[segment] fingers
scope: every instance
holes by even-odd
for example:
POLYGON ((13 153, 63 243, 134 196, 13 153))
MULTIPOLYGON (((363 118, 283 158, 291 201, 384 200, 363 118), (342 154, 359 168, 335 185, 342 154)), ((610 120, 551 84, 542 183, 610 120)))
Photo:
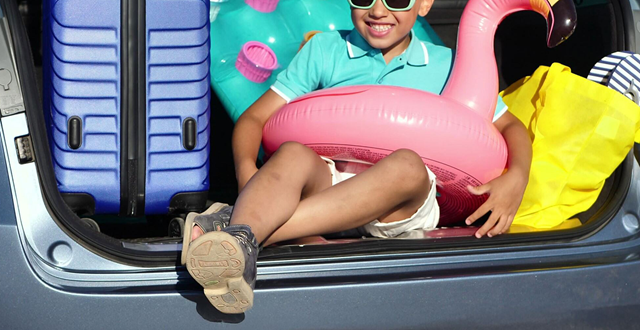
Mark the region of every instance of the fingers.
POLYGON ((480 238, 486 234, 490 237, 496 236, 502 234, 507 231, 510 227, 514 219, 514 215, 508 215, 504 214, 498 215, 498 212, 494 212, 489 218, 486 222, 475 234, 476 238, 480 238))
MULTIPOLYGON (((492 209, 493 205, 492 201, 487 199, 484 204, 479 207, 473 214, 466 219, 465 224, 469 225, 476 221, 479 218, 483 216, 492 209)), ((484 185, 478 186, 476 187, 468 185, 467 188, 470 193, 476 195, 481 195, 490 192, 491 187, 489 183, 484 185)))
POLYGON ((476 195, 482 195, 489 192, 491 187, 489 184, 484 184, 486 185, 476 186, 478 187, 471 186, 467 186, 468 191, 473 194, 476 195))
POLYGON ((492 192, 492 188, 490 183, 476 187, 467 186, 468 191, 474 195, 479 195, 488 194, 491 196, 478 209, 465 220, 466 225, 470 225, 490 211, 492 212, 487 220, 475 234, 476 238, 480 238, 486 234, 489 237, 499 235, 507 231, 510 227, 514 219, 517 206, 514 211, 506 195, 500 191, 495 191, 495 197, 492 192), (503 202, 506 198, 507 202, 503 202))
POLYGON ((470 225, 478 219, 483 216, 487 213, 492 210, 493 204, 488 200, 483 204, 471 215, 466 219, 465 224, 470 225))
POLYGON ((499 219, 493 228, 489 230, 489 231, 486 236, 491 237, 499 235, 504 227, 507 221, 508 216, 507 215, 503 215, 499 217, 499 219))
POLYGON ((500 234, 502 234, 508 231, 512 224, 514 220, 515 216, 516 215, 510 215, 507 219, 506 223, 502 230, 501 230, 500 234))
POLYGON ((480 238, 486 234, 487 232, 493 228, 499 219, 499 217, 498 213, 494 212, 493 211, 491 215, 489 218, 485 223, 475 234, 476 238, 480 238))

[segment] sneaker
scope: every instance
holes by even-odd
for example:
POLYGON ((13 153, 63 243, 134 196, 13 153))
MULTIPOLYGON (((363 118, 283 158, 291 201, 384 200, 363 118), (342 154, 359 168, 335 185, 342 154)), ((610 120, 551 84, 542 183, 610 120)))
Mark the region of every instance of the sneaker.
POLYGON ((257 269, 256 264, 258 253, 258 244, 249 226, 245 225, 230 225, 219 231, 213 231, 200 236, 191 243, 187 251, 186 266, 190 274, 199 284, 203 286, 205 295, 212 305, 221 312, 228 314, 242 313, 251 308, 253 304, 253 290, 255 286, 257 269))
MULTIPOLYGON (((180 232, 183 242, 181 258, 181 264, 185 266, 186 260, 186 251, 188 250, 191 240, 193 227, 197 225, 205 233, 212 231, 219 231, 228 226, 230 222, 233 206, 221 203, 215 203, 202 213, 197 213, 193 212, 188 214, 186 218, 186 222, 181 226, 180 232)), ((180 227, 179 221, 172 221, 169 226, 170 233, 171 235, 171 230, 177 226, 180 227)))
POLYGON ((205 213, 210 210, 208 210, 203 213, 195 215, 193 219, 193 222, 200 227, 203 231, 205 233, 212 230, 219 231, 228 226, 230 222, 231 216, 233 210, 233 206, 227 205, 225 204, 213 213, 205 213))

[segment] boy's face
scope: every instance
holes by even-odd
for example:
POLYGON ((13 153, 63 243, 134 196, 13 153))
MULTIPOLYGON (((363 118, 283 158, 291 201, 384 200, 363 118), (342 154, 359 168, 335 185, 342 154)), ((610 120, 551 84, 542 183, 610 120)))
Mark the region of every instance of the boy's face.
POLYGON ((351 8, 351 18, 356 29, 367 42, 374 48, 382 50, 383 54, 388 52, 407 41, 410 32, 416 20, 418 15, 423 16, 427 14, 431 7, 433 0, 416 0, 414 5, 409 9, 405 11, 391 11, 386 8, 381 0, 375 0, 373 7, 369 9, 361 9, 351 8))

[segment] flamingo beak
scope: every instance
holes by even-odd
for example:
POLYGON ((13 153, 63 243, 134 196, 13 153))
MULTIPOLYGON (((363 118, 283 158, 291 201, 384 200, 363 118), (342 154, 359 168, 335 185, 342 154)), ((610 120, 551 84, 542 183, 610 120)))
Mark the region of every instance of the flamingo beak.
POLYGON ((547 46, 551 48, 558 45, 571 36, 575 29, 577 21, 576 9, 572 0, 544 0, 547 4, 548 8, 546 17, 547 23, 547 46))

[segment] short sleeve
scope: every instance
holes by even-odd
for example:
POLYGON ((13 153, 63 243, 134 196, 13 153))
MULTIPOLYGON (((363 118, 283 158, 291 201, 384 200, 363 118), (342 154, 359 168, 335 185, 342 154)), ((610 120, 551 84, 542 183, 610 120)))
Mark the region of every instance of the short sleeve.
POLYGON ((508 109, 508 107, 504 102, 501 96, 499 94, 496 105, 496 108, 494 112, 493 121, 494 122, 504 114, 508 109))
POLYGON ((321 44, 321 35, 319 34, 310 39, 296 55, 285 70, 278 74, 275 82, 270 88, 288 102, 295 98, 315 90, 319 87, 323 71, 323 56, 321 44))

